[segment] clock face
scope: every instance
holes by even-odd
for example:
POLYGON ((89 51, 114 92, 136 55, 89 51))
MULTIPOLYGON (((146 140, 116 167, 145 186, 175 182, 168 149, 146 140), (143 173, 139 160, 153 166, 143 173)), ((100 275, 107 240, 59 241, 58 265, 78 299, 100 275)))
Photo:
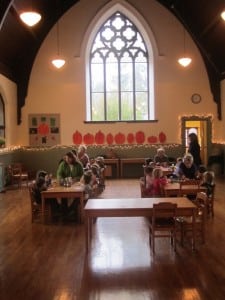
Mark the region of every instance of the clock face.
POLYGON ((195 104, 197 104, 201 102, 201 98, 200 94, 195 93, 195 95, 194 93, 191 97, 192 102, 195 104))

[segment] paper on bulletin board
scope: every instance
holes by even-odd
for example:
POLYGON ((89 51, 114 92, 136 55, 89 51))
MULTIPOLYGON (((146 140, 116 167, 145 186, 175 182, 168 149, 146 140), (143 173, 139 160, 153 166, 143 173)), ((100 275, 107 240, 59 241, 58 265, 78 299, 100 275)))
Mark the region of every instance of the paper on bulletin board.
POLYGON ((29 142, 30 146, 52 146, 60 144, 60 114, 29 114, 28 118, 29 134, 29 142))

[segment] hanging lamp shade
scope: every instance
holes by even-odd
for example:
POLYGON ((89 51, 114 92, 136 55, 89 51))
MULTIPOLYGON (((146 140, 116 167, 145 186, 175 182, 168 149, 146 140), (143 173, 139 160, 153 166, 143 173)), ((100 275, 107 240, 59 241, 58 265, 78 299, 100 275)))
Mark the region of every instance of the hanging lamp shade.
POLYGON ((54 66, 55 67, 58 69, 59 69, 64 66, 65 62, 65 60, 59 57, 54 59, 53 58, 52 63, 54 66))
POLYGON ((57 50, 57 54, 54 59, 53 57, 52 61, 53 66, 57 68, 58 69, 62 68, 65 64, 66 61, 60 56, 60 50, 59 52, 60 47, 59 32, 59 22, 57 22, 56 27, 56 42, 57 50))
POLYGON ((192 59, 189 57, 181 57, 183 58, 180 58, 179 57, 178 62, 181 66, 186 67, 192 62, 192 59))
POLYGON ((183 55, 178 59, 178 63, 183 67, 185 67, 189 66, 192 61, 192 59, 188 56, 186 54, 186 41, 185 28, 183 28, 183 55))
POLYGON ((24 23, 30 27, 34 26, 35 25, 41 20, 41 16, 38 12, 32 11, 27 11, 29 12, 24 12, 20 14, 20 18, 24 23))
POLYGON ((221 18, 225 21, 225 12, 224 10, 221 14, 221 18))

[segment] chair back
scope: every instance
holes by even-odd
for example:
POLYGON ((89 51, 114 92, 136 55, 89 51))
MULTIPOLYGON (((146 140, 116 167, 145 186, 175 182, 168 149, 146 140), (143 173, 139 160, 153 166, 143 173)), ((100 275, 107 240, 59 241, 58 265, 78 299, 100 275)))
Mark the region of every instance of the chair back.
POLYGON ((11 168, 12 176, 20 176, 22 172, 22 164, 18 163, 13 163, 15 164, 12 164, 11 168))
POLYGON ((160 202, 162 203, 154 204, 153 205, 153 221, 160 218, 161 219, 175 218, 176 216, 177 204, 172 203, 168 202, 160 202))
POLYGON ((204 192, 198 192, 196 196, 196 204, 202 204, 206 205, 207 201, 207 194, 204 192))
POLYGON ((181 180, 180 183, 179 190, 179 194, 180 196, 189 195, 197 195, 200 189, 200 180, 192 179, 187 179, 185 180, 181 180))

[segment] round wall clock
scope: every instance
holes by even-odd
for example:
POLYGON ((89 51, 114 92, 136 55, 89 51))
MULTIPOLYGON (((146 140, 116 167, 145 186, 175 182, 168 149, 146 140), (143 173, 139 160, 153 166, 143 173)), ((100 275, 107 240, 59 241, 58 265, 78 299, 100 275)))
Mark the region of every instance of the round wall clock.
POLYGON ((197 104, 201 102, 201 95, 196 93, 191 96, 191 101, 195 104, 197 104))

